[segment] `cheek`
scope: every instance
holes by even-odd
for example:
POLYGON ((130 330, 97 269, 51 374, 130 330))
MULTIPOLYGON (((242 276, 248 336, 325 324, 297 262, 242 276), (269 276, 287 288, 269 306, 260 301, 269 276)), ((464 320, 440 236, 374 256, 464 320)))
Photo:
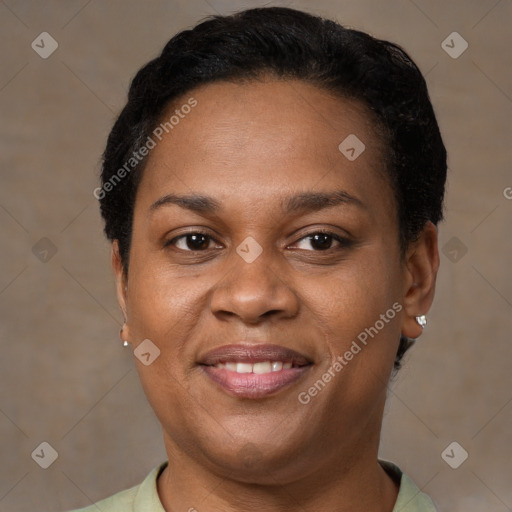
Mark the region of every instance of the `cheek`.
POLYGON ((396 353, 400 334, 400 313, 402 309, 400 291, 400 267, 396 259, 386 257, 376 251, 373 256, 369 250, 366 257, 361 259, 359 264, 352 265, 349 270, 336 272, 327 279, 323 279, 320 284, 310 295, 312 307, 328 342, 330 359, 325 361, 325 371, 330 371, 336 375, 335 381, 340 392, 330 396, 334 401, 351 399, 357 409, 357 403, 377 394, 386 386, 396 353))
POLYGON ((204 278, 180 277, 175 267, 163 264, 158 258, 154 258, 150 255, 139 256, 135 253, 130 270, 128 293, 129 312, 131 316, 131 327, 136 329, 139 335, 161 339, 170 337, 184 326, 197 320, 200 308, 204 301, 204 293, 205 287, 204 278))
POLYGON ((148 338, 160 349, 160 355, 151 365, 145 366, 136 361, 138 373, 145 392, 157 415, 168 410, 170 404, 177 408, 191 406, 187 402, 189 395, 186 391, 189 385, 188 373, 195 362, 187 342, 192 338, 199 336, 204 329, 200 326, 201 310, 205 307, 204 288, 198 279, 178 278, 171 269, 154 264, 146 257, 143 265, 133 265, 128 297, 130 321, 130 329, 136 343, 148 338))
POLYGON ((355 336, 366 328, 374 325, 381 315, 386 313, 396 301, 400 301, 400 279, 399 266, 377 254, 372 258, 369 250, 367 255, 363 256, 356 262, 338 270, 320 280, 310 283, 309 291, 319 316, 336 326, 336 332, 340 334, 340 338, 344 339, 351 336, 355 336))

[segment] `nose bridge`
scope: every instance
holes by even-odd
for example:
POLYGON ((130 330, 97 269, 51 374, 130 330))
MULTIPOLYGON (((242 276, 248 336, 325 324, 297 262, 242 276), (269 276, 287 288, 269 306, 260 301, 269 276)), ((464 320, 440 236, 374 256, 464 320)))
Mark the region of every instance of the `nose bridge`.
POLYGON ((295 314, 297 307, 296 298, 283 276, 276 268, 273 250, 264 248, 252 237, 248 237, 230 254, 228 269, 214 291, 211 304, 212 311, 217 314, 222 312, 231 314, 239 317, 245 322, 256 322, 264 315, 270 312, 280 313, 286 316, 295 314))
POLYGON ((239 290, 247 287, 256 289, 267 290, 267 291, 276 287, 276 281, 280 281, 276 272, 273 267, 276 264, 273 252, 269 247, 264 249, 253 239, 250 236, 237 247, 232 259, 231 258, 234 277, 234 283, 239 290))

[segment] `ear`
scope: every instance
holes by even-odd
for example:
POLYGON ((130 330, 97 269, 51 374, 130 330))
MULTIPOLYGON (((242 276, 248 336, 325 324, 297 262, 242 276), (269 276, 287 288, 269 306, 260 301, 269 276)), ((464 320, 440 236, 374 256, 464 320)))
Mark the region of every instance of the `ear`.
POLYGON ((435 292, 435 286, 439 264, 438 239, 437 228, 432 222, 428 221, 416 241, 411 243, 406 254, 404 290, 404 314, 401 329, 402 334, 410 338, 417 338, 421 335, 423 328, 416 322, 416 316, 426 315, 432 304, 435 292))
POLYGON ((116 290, 118 302, 123 314, 125 320, 124 331, 124 339, 128 338, 127 334, 128 326, 126 325, 128 320, 126 294, 127 296, 127 278, 123 266, 119 250, 118 240, 113 240, 111 256, 111 263, 116 281, 116 290))

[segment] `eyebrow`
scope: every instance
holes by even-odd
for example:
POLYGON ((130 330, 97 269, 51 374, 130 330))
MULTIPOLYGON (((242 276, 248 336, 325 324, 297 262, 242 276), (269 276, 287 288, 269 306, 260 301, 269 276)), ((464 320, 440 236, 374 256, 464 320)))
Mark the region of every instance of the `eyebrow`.
MULTIPOLYGON (((366 209, 366 207, 361 200, 343 190, 337 190, 332 192, 307 192, 283 198, 281 205, 283 212, 288 214, 317 211, 341 205, 354 205, 366 209)), ((181 207, 203 215, 215 214, 222 210, 221 204, 213 198, 208 196, 197 194, 179 195, 173 194, 169 194, 160 198, 150 206, 148 214, 150 214, 164 206, 171 205, 176 205, 181 207)))

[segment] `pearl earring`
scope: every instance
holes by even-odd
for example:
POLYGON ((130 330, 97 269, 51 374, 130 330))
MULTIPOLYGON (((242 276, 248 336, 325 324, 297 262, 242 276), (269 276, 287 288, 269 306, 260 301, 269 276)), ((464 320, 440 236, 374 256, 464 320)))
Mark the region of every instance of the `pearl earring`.
POLYGON ((123 346, 126 347, 130 344, 129 343, 128 341, 123 339, 123 331, 126 325, 124 322, 120 330, 120 337, 122 341, 123 346))
POLYGON ((420 315, 422 316, 417 316, 416 319, 417 323, 422 327, 423 330, 426 327, 427 323, 427 319, 425 315, 420 315))

